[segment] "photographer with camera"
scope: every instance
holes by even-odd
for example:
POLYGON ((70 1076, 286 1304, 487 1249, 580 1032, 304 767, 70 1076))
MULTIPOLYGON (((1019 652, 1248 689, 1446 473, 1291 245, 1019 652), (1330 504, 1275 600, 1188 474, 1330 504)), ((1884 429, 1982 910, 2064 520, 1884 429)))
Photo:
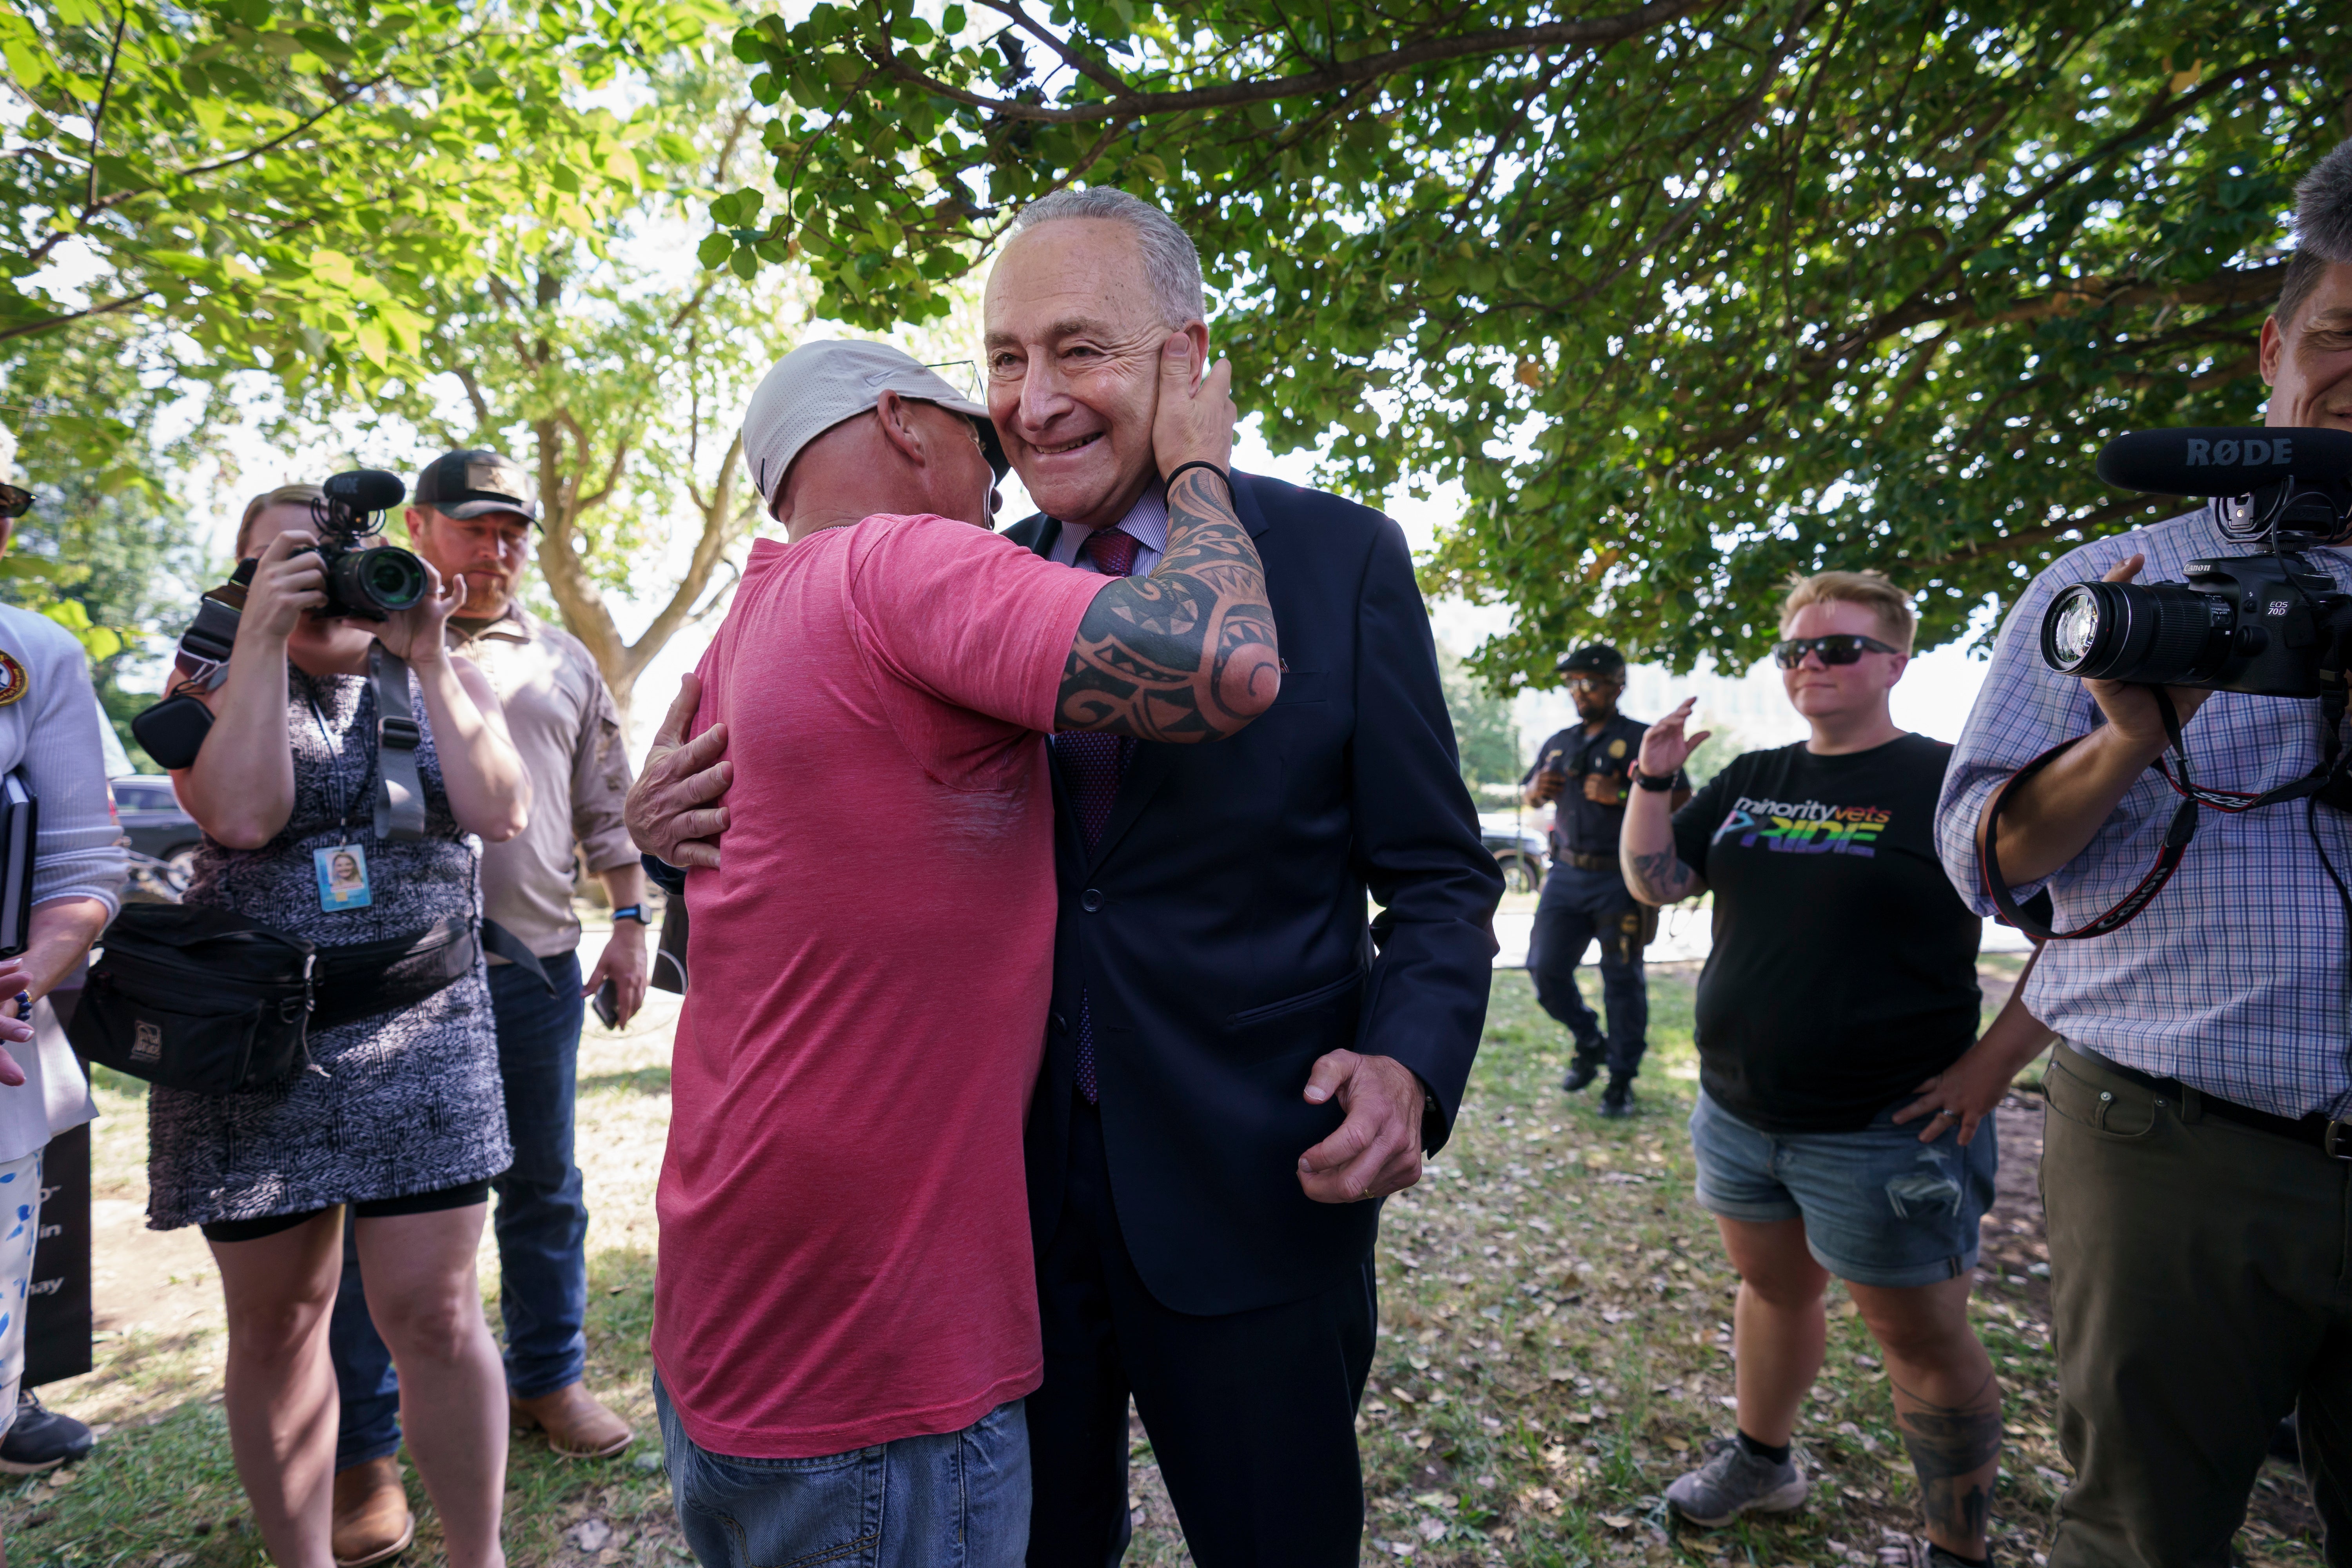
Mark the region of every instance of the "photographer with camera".
POLYGON ((525 826, 529 788, 488 681, 445 648, 445 625, 466 594, 404 552, 369 545, 365 515, 400 500, 397 479, 367 473, 330 481, 329 494, 281 489, 249 508, 239 539, 257 552, 222 681, 183 685, 212 715, 192 761, 173 773, 181 801, 205 833, 186 900, 316 946, 320 985, 307 1033, 307 1066, 275 1082, 214 1094, 156 1084, 150 1093, 150 1226, 201 1226, 221 1270, 227 1311, 226 1411, 237 1468, 268 1552, 283 1568, 328 1568, 338 1405, 328 1333, 350 1208, 375 1321, 400 1370, 412 1452, 437 1509, 456 1568, 496 1566, 508 1426, 503 1373, 483 1312, 474 1266, 490 1180, 510 1164, 489 998, 479 946, 478 839, 509 839, 525 826))
POLYGON ((2352 142, 2346 142, 2299 186, 2298 244, 2259 342, 2269 426, 2296 436, 2181 431, 2162 476, 2127 479, 2117 452, 2176 432, 2124 437, 2101 458, 2104 478, 2162 494, 2249 492, 2147 529, 2080 546, 2038 575, 2011 612, 1937 806, 1938 851, 1951 877, 1981 914, 2046 889, 2057 931, 2028 980, 2024 1005, 2062 1037, 2048 1074, 2042 1168, 2062 1399, 2060 1440, 2076 1477, 2063 1499, 2050 1566, 2225 1563, 2276 1423, 2300 1402, 2305 1459, 2332 1564, 2352 1563, 2352 1311, 2347 1311, 2346 1204, 2352 1184, 2345 879, 2352 875, 2352 821, 2332 791, 2306 793, 2339 752, 2317 692, 2340 689, 2344 638, 2322 595, 2352 591, 2344 472, 2306 490, 2264 483, 2352 429, 2352 142), (2284 555, 2254 555, 2248 523, 2268 517, 2284 555), (2228 595, 2116 586, 2229 578, 2228 595), (2193 763, 2198 807, 2174 789, 2193 763))
MULTIPOLYGON (((467 447, 438 456, 419 472, 405 520, 410 542, 446 580, 465 582, 465 604, 449 620, 449 642, 490 680, 531 784, 533 812, 523 833, 487 848, 481 865, 486 914, 530 951, 537 964, 493 962, 488 973, 514 1165, 494 1183, 501 1313, 513 1426, 543 1431, 550 1447, 567 1458, 607 1458, 631 1443, 631 1426, 585 1390, 588 1210, 574 1152, 576 1068, 586 996, 606 987, 611 1023, 625 1025, 644 1001, 646 973, 642 869, 622 818, 630 773, 614 704, 593 658, 578 639, 525 610, 519 594, 539 523, 536 491, 520 465, 491 450, 467 447), (611 933, 583 979, 582 927, 572 912, 575 846, 589 871, 602 879, 614 912, 611 933)), ((331 1335, 343 1408, 336 1486, 335 1555, 345 1565, 373 1562, 412 1529, 399 1463, 399 1382, 369 1318, 362 1269, 349 1245, 331 1335)))

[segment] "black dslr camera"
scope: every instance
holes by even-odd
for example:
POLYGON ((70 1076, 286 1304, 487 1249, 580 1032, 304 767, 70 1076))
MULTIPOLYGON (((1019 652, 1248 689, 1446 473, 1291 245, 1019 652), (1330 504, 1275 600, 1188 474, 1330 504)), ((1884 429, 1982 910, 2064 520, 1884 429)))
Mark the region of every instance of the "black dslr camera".
POLYGON ((311 613, 320 616, 379 620, 414 606, 425 597, 430 582, 423 563, 413 552, 390 545, 366 546, 362 542, 382 531, 383 514, 405 499, 405 485, 397 476, 382 470, 360 469, 334 475, 324 482, 325 500, 312 504, 320 539, 316 549, 324 567, 326 604, 311 613))
POLYGON ((2300 552, 2352 539, 2352 431, 2254 427, 2152 430, 2118 437, 2099 454, 2098 475, 2118 489, 2221 498, 2215 510, 2224 533, 2264 547, 2262 553, 2191 562, 2183 583, 2080 583, 2059 593, 2045 613, 2041 630, 2042 654, 2052 669, 2079 677, 2293 698, 2342 697, 2347 654, 2352 654, 2352 600, 2300 552))
MULTIPOLYGON (((2262 546, 2260 552, 2190 562, 2183 583, 2077 583, 2053 597, 2042 621, 2041 647, 2047 666, 2063 674, 2151 686, 2169 742, 2170 757, 2154 764, 2180 800, 2161 838, 2155 866, 2119 902, 2070 931, 2059 932, 2014 900, 1998 859, 2000 818, 2014 788, 2084 739, 2080 735, 2032 760, 1997 789, 1986 808, 1981 843, 1985 888, 2005 920, 2040 940, 2089 938, 2117 931, 2145 909, 2178 868, 2195 833, 2200 807, 2236 814, 2296 799, 2352 813, 2352 760, 2340 741, 2347 703, 2347 666, 2352 663, 2352 599, 2305 557, 2305 550, 2352 542, 2352 432, 2324 428, 2220 428, 2154 430, 2122 436, 2102 450, 2096 471, 2109 485, 2152 494, 2215 497, 2218 524, 2227 536, 2262 546), (2168 686, 2318 700, 2323 759, 2304 777, 2258 793, 2200 786, 2190 778, 2189 749, 2168 686)), ((2352 920, 2352 893, 2330 866, 2328 872, 2352 920)))
MULTIPOLYGON (((387 471, 362 469, 333 475, 323 483, 324 500, 311 504, 320 540, 315 548, 324 568, 326 604, 309 613, 318 616, 381 621, 422 601, 429 589, 429 577, 420 558, 402 548, 362 543, 383 528, 382 514, 400 504, 407 493, 403 480, 387 471)), ((206 593, 176 650, 175 679, 168 695, 131 721, 133 735, 152 758, 167 771, 191 767, 212 724, 212 714, 194 692, 212 689, 224 679, 256 561, 240 561, 229 582, 206 593)))

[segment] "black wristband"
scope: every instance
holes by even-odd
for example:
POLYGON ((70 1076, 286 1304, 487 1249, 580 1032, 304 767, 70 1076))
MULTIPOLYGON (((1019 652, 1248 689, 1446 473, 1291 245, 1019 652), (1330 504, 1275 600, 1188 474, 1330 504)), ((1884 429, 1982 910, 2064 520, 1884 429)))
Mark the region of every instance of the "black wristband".
POLYGON ((1633 782, 1643 790, 1653 793, 1669 793, 1675 787, 1673 774, 1662 779, 1648 774, 1635 763, 1629 771, 1633 782))
POLYGON ((616 908, 612 914, 613 922, 616 924, 623 920, 634 921, 641 925, 648 924, 641 903, 616 908))
POLYGON ((1188 470, 1195 468, 1202 468, 1216 474, 1224 480, 1230 496, 1232 489, 1231 476, 1227 471, 1214 464, 1202 460, 1193 460, 1181 464, 1167 476, 1164 485, 1166 490, 1172 491, 1178 479, 1188 470))

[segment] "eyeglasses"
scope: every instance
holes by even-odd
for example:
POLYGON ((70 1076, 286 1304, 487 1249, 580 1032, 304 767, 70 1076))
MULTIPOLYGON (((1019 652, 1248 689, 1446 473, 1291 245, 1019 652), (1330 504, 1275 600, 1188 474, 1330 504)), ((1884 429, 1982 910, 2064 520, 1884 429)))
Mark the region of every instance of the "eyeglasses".
POLYGON ((15 520, 23 516, 36 505, 36 498, 31 492, 13 485, 0 484, 0 520, 15 520))
POLYGON ((1580 675, 1570 678, 1566 684, 1570 691, 1580 691, 1612 690, 1620 689, 1623 683, 1612 678, 1580 675))
POLYGON ((1815 637, 1787 640, 1774 644, 1771 651, 1774 661, 1782 670, 1798 668, 1808 654, 1817 654, 1825 666, 1854 665, 1865 651, 1896 655, 1900 650, 1877 639, 1856 634, 1832 634, 1815 637))

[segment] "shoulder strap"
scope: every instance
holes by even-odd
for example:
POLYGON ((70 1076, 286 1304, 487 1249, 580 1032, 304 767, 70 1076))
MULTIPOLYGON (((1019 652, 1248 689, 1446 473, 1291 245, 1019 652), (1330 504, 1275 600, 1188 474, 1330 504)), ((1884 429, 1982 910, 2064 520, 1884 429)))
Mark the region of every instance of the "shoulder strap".
POLYGON ((409 699, 408 666, 377 641, 370 646, 370 673, 378 703, 378 782, 373 810, 374 833, 379 838, 415 840, 425 837, 424 795, 415 754, 423 733, 414 716, 409 699))

